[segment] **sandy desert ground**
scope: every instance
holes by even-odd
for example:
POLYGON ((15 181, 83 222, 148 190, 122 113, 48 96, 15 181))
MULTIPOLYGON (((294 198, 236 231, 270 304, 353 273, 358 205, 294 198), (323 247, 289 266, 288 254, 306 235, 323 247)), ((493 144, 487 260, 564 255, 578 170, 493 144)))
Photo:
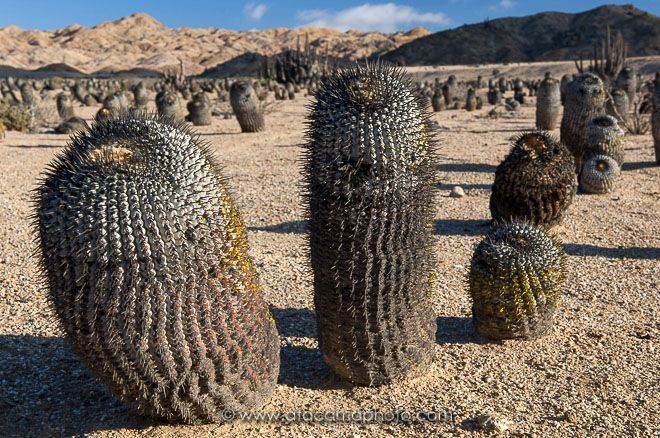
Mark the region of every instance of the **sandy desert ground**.
MULTIPOLYGON (((142 418, 116 400, 80 363, 56 326, 37 272, 30 194, 40 173, 67 142, 66 135, 9 133, 0 144, 0 422, 0 436, 66 436, 70 435, 176 437, 221 436, 460 436, 484 433, 478 417, 488 414, 514 436, 649 436, 660 433, 658 314, 660 298, 660 167, 655 165, 651 135, 626 137, 626 160, 619 185, 612 195, 577 195, 563 224, 553 230, 564 243, 569 257, 569 275, 553 332, 539 341, 487 343, 474 335, 465 275, 474 247, 489 226, 488 198, 495 168, 508 152, 513 135, 534 125, 534 99, 512 118, 485 118, 490 107, 471 113, 456 109, 435 114, 439 131, 441 161, 437 171, 438 194, 435 217, 438 280, 433 299, 438 320, 434 366, 426 376, 380 388, 353 387, 337 380, 323 361, 317 347, 311 272, 306 245, 306 228, 299 193, 299 160, 304 137, 305 97, 282 103, 268 116, 266 133, 241 134, 236 120, 215 118, 212 126, 198 129, 223 164, 249 228, 250 249, 282 337, 280 382, 264 412, 280 413, 307 410, 322 412, 378 410, 391 413, 401 406, 415 420, 405 424, 305 423, 239 421, 221 425, 191 426, 169 425, 142 418), (436 423, 415 421, 416 412, 439 412, 443 420, 436 423), (467 195, 461 199, 447 196, 453 185, 460 185, 467 195)), ((97 108, 77 109, 89 119, 97 108)))

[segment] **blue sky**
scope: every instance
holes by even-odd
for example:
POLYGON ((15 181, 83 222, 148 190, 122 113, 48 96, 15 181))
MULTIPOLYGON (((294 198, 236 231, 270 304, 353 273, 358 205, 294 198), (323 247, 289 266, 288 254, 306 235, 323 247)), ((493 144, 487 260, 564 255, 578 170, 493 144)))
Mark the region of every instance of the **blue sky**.
MULTIPOLYGON (((71 0, 67 1, 45 0, 0 0, 0 27, 12 24, 27 29, 51 29, 60 28, 72 23, 90 26, 137 12, 146 12, 170 27, 218 27, 237 30, 246 30, 276 27, 295 27, 305 25, 320 25, 344 30, 351 28, 388 31, 405 30, 421 25, 434 31, 482 21, 487 18, 527 15, 544 11, 579 12, 608 3, 627 3, 614 1, 604 2, 581 0, 443 0, 391 1, 332 0, 333 2, 256 0, 241 1, 195 0, 182 1, 156 0, 133 1, 127 0, 71 0)), ((660 0, 641 0, 634 2, 635 6, 660 16, 660 0)))

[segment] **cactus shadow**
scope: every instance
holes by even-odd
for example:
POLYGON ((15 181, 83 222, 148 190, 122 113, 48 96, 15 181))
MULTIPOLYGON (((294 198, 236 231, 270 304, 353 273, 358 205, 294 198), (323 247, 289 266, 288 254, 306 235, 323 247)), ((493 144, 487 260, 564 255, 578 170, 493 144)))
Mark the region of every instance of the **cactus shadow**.
POLYGON ((635 259, 660 260, 660 248, 648 247, 607 248, 589 244, 564 244, 564 250, 568 255, 577 256, 597 256, 616 259, 635 259))
POLYGON ((491 220, 461 219, 444 219, 440 220, 435 220, 434 227, 435 233, 439 235, 452 235, 475 236, 484 235, 488 230, 491 224, 491 220))
POLYGON ((660 167, 660 165, 653 161, 648 161, 650 162, 624 162, 622 169, 624 171, 629 171, 642 169, 656 167, 660 167))
POLYGON ((497 166, 489 164, 483 163, 444 163, 437 166, 437 170, 443 172, 477 172, 490 173, 495 172, 497 166))
POLYGON ((465 190, 486 190, 490 191, 493 184, 465 183, 439 183, 438 188, 440 190, 451 190, 455 186, 459 186, 465 190))
POLYGON ((436 338, 436 342, 439 344, 455 344, 484 343, 484 339, 479 336, 475 331, 470 317, 440 316, 436 320, 437 325, 436 338))
POLYGON ((96 380, 64 339, 59 337, 0 335, 0 379, 3 388, 0 392, 0 436, 45 436, 86 435, 91 432, 121 428, 145 428, 153 425, 155 421, 141 416, 135 411, 117 399, 105 385, 96 380))
POLYGON ((278 233, 287 234, 293 233, 296 234, 303 234, 308 232, 308 221, 304 220, 296 220, 278 224, 263 226, 252 226, 248 227, 248 230, 253 231, 262 231, 278 233))
POLYGON ((316 317, 313 311, 309 309, 289 308, 271 308, 282 342, 280 354, 280 372, 278 383, 289 386, 313 389, 336 389, 350 387, 350 385, 341 381, 324 362, 321 352, 317 347, 316 317))

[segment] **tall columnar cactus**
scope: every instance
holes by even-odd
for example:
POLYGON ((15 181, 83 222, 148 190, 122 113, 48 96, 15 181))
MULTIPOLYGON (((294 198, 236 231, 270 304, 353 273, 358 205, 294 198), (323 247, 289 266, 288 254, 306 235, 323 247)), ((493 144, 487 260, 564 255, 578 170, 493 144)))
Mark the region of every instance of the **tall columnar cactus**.
POLYGON ((164 90, 157 94, 155 101, 158 115, 162 117, 169 118, 174 121, 179 121, 183 120, 181 104, 178 96, 174 91, 164 90))
POLYGON ((653 105, 652 122, 652 133, 654 141, 654 146, 656 159, 656 163, 660 165, 660 72, 656 73, 654 83, 653 105))
POLYGON ((193 96, 193 99, 187 104, 188 114, 188 120, 196 126, 201 126, 210 125, 212 122, 212 109, 210 101, 204 92, 199 92, 193 96))
POLYGON ((69 119, 75 116, 71 96, 67 93, 59 93, 56 98, 56 106, 58 114, 61 120, 65 120, 69 119))
POLYGON ((621 166, 624 162, 624 132, 619 126, 616 118, 608 115, 603 115, 592 119, 587 126, 586 134, 587 140, 584 156, 586 159, 593 155, 606 155, 611 157, 621 166))
POLYGON ((536 113, 536 127, 541 130, 550 131, 555 129, 559 120, 559 116, 561 107, 561 96, 559 84, 554 78, 549 77, 542 80, 537 90, 536 113))
POLYGON ((443 85, 442 90, 447 108, 451 108, 454 103, 454 100, 456 97, 458 86, 456 78, 454 75, 450 75, 447 80, 445 84, 443 85))
POLYGON ((589 73, 578 75, 567 87, 564 107, 564 111, 561 123, 561 142, 565 144, 575 157, 576 171, 581 168, 585 148, 587 144, 586 129, 590 120, 604 113, 604 104, 605 94, 602 80, 596 75, 589 73))
POLYGON ((561 104, 564 105, 565 101, 566 93, 568 86, 574 79, 574 75, 570 74, 567 74, 563 75, 560 82, 560 86, 561 104))
POLYGON ((207 148, 190 132, 166 119, 123 116, 95 124, 91 129, 75 136, 68 148, 51 166, 37 192, 37 220, 42 265, 47 281, 50 300, 67 335, 86 364, 124 401, 136 405, 142 413, 177 422, 195 423, 223 421, 222 409, 251 410, 263 404, 275 386, 279 365, 279 341, 276 328, 262 296, 256 272, 248 256, 245 226, 231 199, 225 181, 207 148))
POLYGON ((147 107, 149 99, 148 91, 144 83, 145 82, 140 81, 133 89, 134 101, 136 108, 141 108, 143 109, 147 107))
POLYGON ((617 88, 623 90, 627 94, 629 105, 628 110, 630 110, 632 105, 635 101, 636 94, 637 88, 637 77, 635 71, 632 67, 624 67, 620 72, 617 77, 615 82, 617 88))
POLYGON ((565 256, 559 242, 542 228, 524 222, 500 223, 479 243, 473 255, 469 275, 469 289, 473 304, 473 320, 476 331, 483 336, 494 340, 522 338, 531 339, 543 336, 553 327, 553 316, 559 302, 566 277, 565 256))
POLYGON ((238 121, 242 132, 258 132, 265 130, 265 123, 263 113, 260 107, 257 96, 252 86, 247 82, 239 80, 233 83, 230 88, 230 103, 238 121))
POLYGON ((523 134, 516 140, 509 154, 496 170, 490 201, 490 210, 494 221, 513 220, 522 220, 541 225, 550 226, 560 221, 562 216, 572 201, 577 189, 577 183, 574 160, 569 151, 551 135, 542 131, 523 134))
POLYGON ((467 94, 465 108, 468 111, 473 111, 477 109, 477 100, 475 90, 471 87, 467 90, 467 94))
POLYGON ((609 156, 605 155, 592 155, 584 162, 582 170, 580 174, 580 186, 581 190, 587 193, 599 194, 612 192, 619 177, 620 173, 620 168, 617 162, 609 156))
POLYGON ((378 385, 424 370, 430 362, 434 341, 435 324, 430 298, 432 288, 434 259, 430 227, 434 192, 433 175, 436 162, 433 136, 422 101, 399 69, 378 64, 367 64, 342 71, 326 80, 316 95, 316 101, 311 108, 304 172, 310 221, 310 244, 314 283, 314 295, 320 347, 325 360, 338 375, 357 384, 378 385))

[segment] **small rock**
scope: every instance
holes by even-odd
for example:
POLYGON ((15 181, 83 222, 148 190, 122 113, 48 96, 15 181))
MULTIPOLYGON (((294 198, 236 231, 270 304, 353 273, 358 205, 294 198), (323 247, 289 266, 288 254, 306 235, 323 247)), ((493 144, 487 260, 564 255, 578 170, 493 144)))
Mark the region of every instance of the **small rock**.
POLYGON ((453 198, 461 198, 465 196, 464 190, 459 186, 454 186, 450 192, 449 196, 453 198))
POLYGON ((482 431, 486 433, 502 433, 507 431, 510 427, 510 421, 502 418, 498 418, 487 414, 483 414, 476 417, 477 427, 482 431))

